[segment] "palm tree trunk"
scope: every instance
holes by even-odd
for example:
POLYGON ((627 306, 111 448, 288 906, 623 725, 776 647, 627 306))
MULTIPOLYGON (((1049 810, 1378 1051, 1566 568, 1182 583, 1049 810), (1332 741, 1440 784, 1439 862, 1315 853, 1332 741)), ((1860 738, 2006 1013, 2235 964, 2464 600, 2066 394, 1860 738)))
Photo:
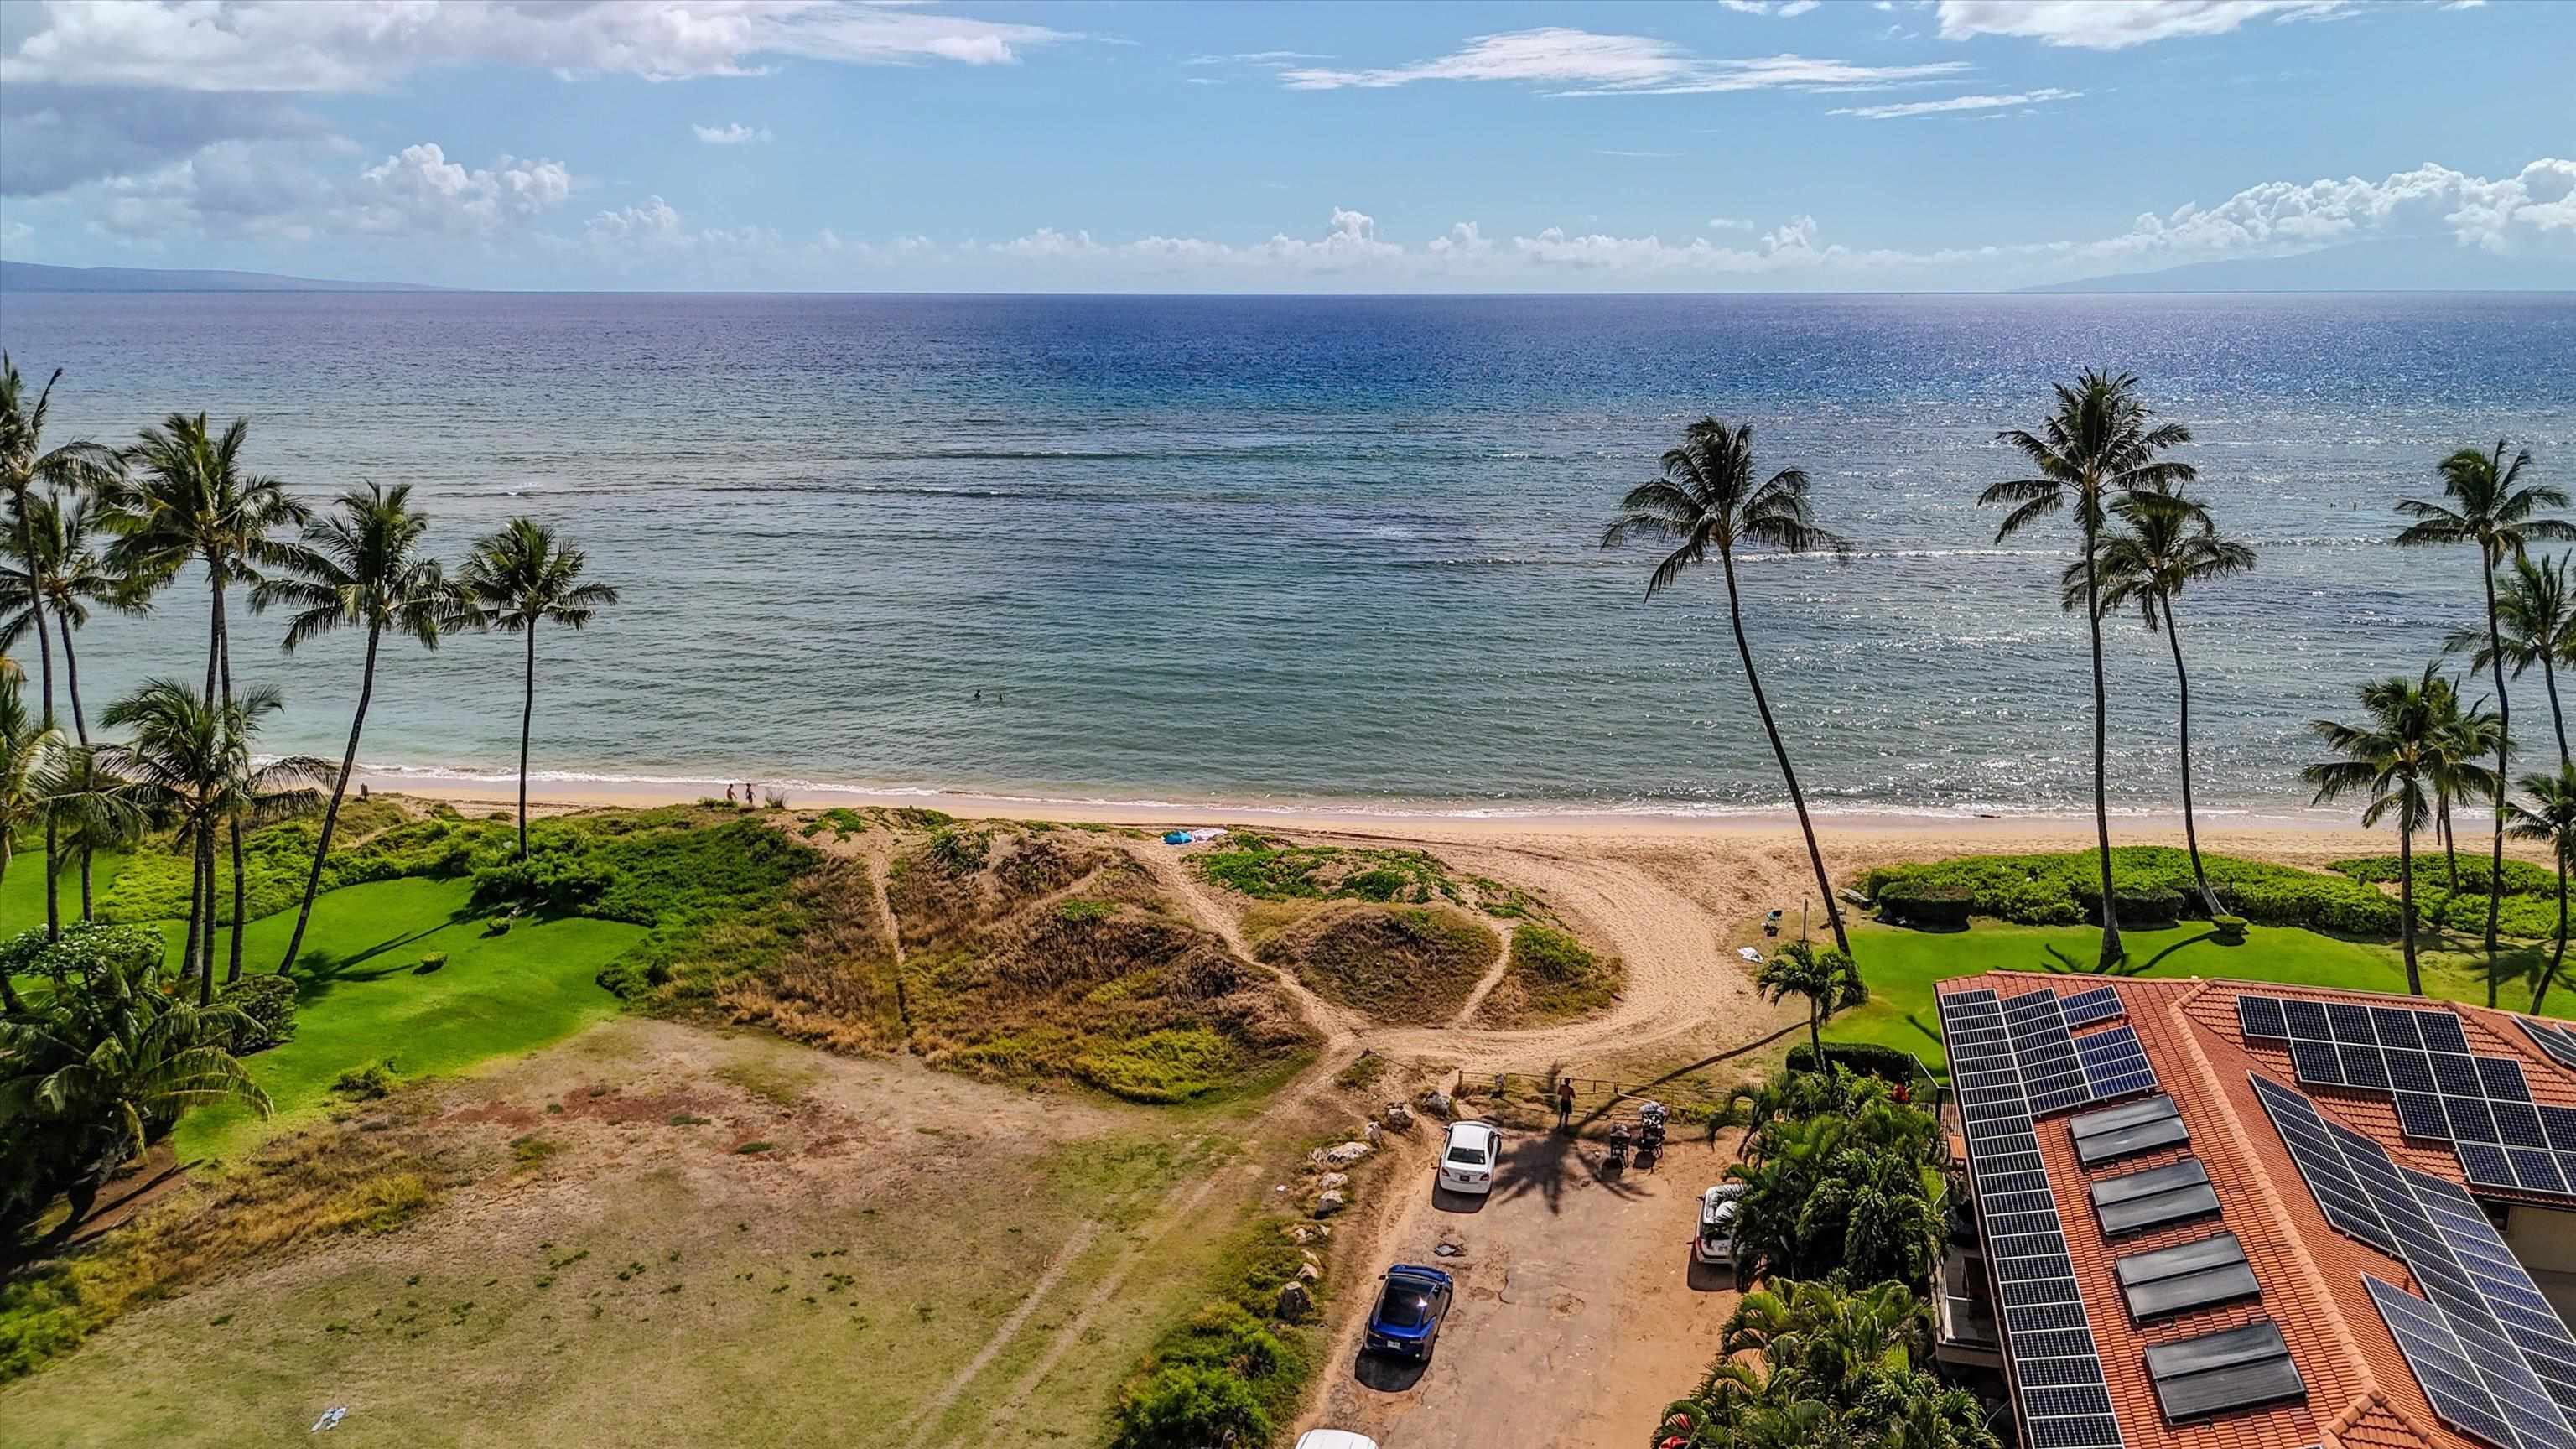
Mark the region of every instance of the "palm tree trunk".
MULTIPOLYGON (((79 743, 85 751, 90 747, 78 685, 76 657, 69 618, 58 611, 56 621, 61 634, 66 672, 66 689, 79 743)), ((81 896, 81 919, 84 923, 94 920, 92 849, 85 839, 79 846, 78 859, 81 896)))
POLYGON ((2418 964, 2412 882, 2412 830, 2400 819, 2401 905, 2401 943, 2409 994, 2420 997, 2423 993, 2418 964))
MULTIPOLYGON (((1729 598, 1730 620, 1742 663, 1761 720, 1789 792, 1810 859, 1816 885, 1839 952, 1849 955, 1849 944, 1838 902, 1834 895, 1802 791, 1767 702, 1742 623, 1740 597, 1730 549, 1720 549, 1729 598)), ((533 624, 530 643, 531 695, 533 686, 533 624)), ((523 740, 522 787, 524 796, 524 744, 523 740)))
POLYGON ((2456 897, 2458 887, 2456 844, 2448 792, 2444 790, 2438 806, 2437 831, 2445 853, 2447 872, 2447 892, 2456 897))
POLYGON ((2567 941, 2569 909, 2569 886, 2568 851, 2563 847, 2556 851, 2558 922, 2551 963, 2534 990, 2529 1014, 2539 1015, 2543 1001, 2563 963, 2567 941))
POLYGON ((363 725, 371 700, 373 678, 377 661, 381 626, 371 625, 368 632, 361 691, 355 711, 342 765, 329 800, 291 939, 277 972, 284 975, 296 961, 318 890, 319 879, 329 850, 336 821, 354 765, 363 725))
MULTIPOLYGON (((28 603, 30 624, 39 644, 42 695, 40 728, 51 729, 54 718, 54 693, 51 643, 44 613, 41 591, 37 587, 38 574, 28 493, 23 481, 13 484, 20 558, 30 592, 28 603)), ((56 825, 48 811, 46 830, 44 885, 47 940, 60 940, 60 926, 54 859, 56 848, 56 825)))
MULTIPOLYGON (((521 747, 519 761, 518 804, 518 855, 523 862, 528 856, 527 815, 527 775, 533 704, 536 622, 530 618, 527 628, 526 655, 521 747)), ((1740 647, 1743 637, 1739 621, 1737 635, 1740 647)), ((1773 737, 1775 751, 1778 743, 1776 732, 1773 737)), ((1767 726, 1769 717, 1766 709, 1763 715, 1767 726)), ((1809 843, 1813 853, 1813 838, 1810 832, 1809 843)), ((1799 813, 1803 824, 1804 814, 1802 805, 1799 813)), ((1823 871, 1819 862, 1818 870, 1821 881, 1823 871)), ((1760 700, 1758 683, 1755 697, 1760 700)), ((1791 789, 1795 795, 1794 780, 1791 789)))
POLYGON ((2569 743, 2554 675, 2554 666, 2550 654, 2545 651, 2540 654, 2545 686, 2550 707, 2563 770, 2570 764, 2569 743))
POLYGON ((204 920, 206 897, 205 882, 196 845, 192 840, 190 844, 191 885, 190 906, 181 962, 180 979, 184 981, 197 969, 201 929, 204 920))
MULTIPOLYGON (((204 953, 205 958, 199 978, 199 1005, 211 1005, 213 991, 214 933, 218 923, 215 919, 217 900, 214 887, 216 864, 213 833, 210 829, 202 832, 199 850, 203 860, 202 868, 208 884, 208 921, 204 953)), ((235 930, 236 939, 239 927, 237 919, 235 930)))
POLYGON ((2188 851, 2197 884, 2205 905, 2213 918, 2222 913, 2220 904, 2208 883, 2197 841, 2191 778, 2190 703, 2188 678, 2179 644, 2178 627, 2169 597, 2160 599, 2159 606, 2177 674, 2178 690, 2178 734, 2181 793, 2188 851))
MULTIPOLYGON (((241 980, 244 964, 244 935, 247 925, 244 831, 241 814, 228 811, 230 857, 232 869, 233 927, 228 940, 228 966, 226 980, 228 986, 241 980)), ((228 720, 233 704, 233 682, 229 665, 229 635, 223 609, 222 592, 218 589, 216 603, 216 621, 223 704, 228 720)))
POLYGON ((1810 998, 1811 1059, 1817 1072, 1830 1074, 1822 1053, 1821 1038, 1821 1013, 1819 1003, 1815 998, 1810 998))
MULTIPOLYGON (((2501 874, 2505 792, 2509 758, 2511 722, 2494 589, 2494 566, 2490 562, 2483 570, 2492 667, 2497 691, 2498 720, 2497 775, 2493 793, 2493 824, 2488 905, 2484 941, 2487 964, 2487 1006, 2492 1009, 2498 1004, 2498 928, 2502 887, 2501 874)), ((2482 563, 2487 558, 2482 548, 2482 563)))
POLYGON ((2102 939, 2099 969, 2108 971, 2124 957, 2117 920, 2107 819, 2107 701, 2098 602, 2098 522, 2088 514, 2083 525, 2093 697, 2094 795, 2102 903, 2102 939))

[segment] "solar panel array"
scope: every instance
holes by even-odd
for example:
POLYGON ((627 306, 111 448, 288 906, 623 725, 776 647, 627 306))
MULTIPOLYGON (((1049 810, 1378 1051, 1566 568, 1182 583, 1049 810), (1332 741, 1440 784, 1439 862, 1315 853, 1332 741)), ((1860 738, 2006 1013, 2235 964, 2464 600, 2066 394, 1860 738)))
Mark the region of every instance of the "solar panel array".
POLYGON ((2149 1347, 2144 1358, 2165 1416, 2171 1422, 2205 1419, 2226 1411, 2303 1397, 2307 1391, 2275 1323, 2265 1320, 2192 1339, 2149 1347))
POLYGON ((2260 1295, 2259 1284, 2234 1233, 2221 1232, 2180 1246, 2118 1258, 2113 1267, 2133 1319, 2140 1322, 2169 1317, 2198 1308, 2260 1295))
POLYGON ((2469 1180, 2484 1187, 2576 1197, 2576 1110, 2534 1102, 2521 1062, 2509 1058, 2474 1055, 2454 1013, 2256 996, 2238 997, 2239 1022, 2248 1038, 2286 1041, 2299 1082, 2389 1093, 2407 1137, 2452 1144, 2469 1180))
POLYGON ((2375 1141, 2321 1117, 2306 1097, 2255 1075, 2252 1084, 2330 1224, 2403 1262, 2429 1295, 2429 1303, 2368 1278, 2364 1279, 2435 1410, 2449 1423, 2505 1449, 2576 1449, 2576 1341, 2469 1194, 2453 1183, 2398 1165, 2375 1141))
POLYGON ((2105 1239, 2216 1213, 2221 1209, 2203 1164, 2195 1157, 2186 1157, 2172 1164, 2094 1181, 2088 1191, 2105 1239))
POLYGON ((2081 1038, 2072 1036, 2073 1028, 2094 1025, 2125 1013, 2116 988, 2104 986, 2063 998, 2045 989, 1997 999, 2011 1050, 2034 1117, 2157 1088, 2157 1080, 2133 1029, 2125 1026, 2081 1038))
POLYGON ((1996 1281, 2000 1311, 2030 1449, 2117 1449, 2123 1442, 2039 1147, 2019 1046, 2024 1035, 2046 1047, 2048 1017, 2064 1036, 2062 1013, 2022 1008, 2024 1022, 2038 1018, 2036 1033, 2017 1033, 1997 992, 1981 989, 1941 996, 1939 1006, 1952 1083, 1969 1147, 1972 1183, 1996 1281))
POLYGON ((2576 1070, 2576 1032, 2561 1024, 2520 1016, 2517 1021, 2523 1030, 2543 1052, 2563 1066, 2576 1070))

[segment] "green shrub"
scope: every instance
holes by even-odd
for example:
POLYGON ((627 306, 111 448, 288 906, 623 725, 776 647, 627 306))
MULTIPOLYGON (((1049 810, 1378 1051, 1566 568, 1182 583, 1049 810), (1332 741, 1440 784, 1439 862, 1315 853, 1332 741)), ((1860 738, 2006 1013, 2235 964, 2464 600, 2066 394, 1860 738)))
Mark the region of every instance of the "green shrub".
MULTIPOLYGON (((1829 1064, 1843 1067, 1897 1086, 1910 1088, 1924 1080, 1927 1069, 1916 1057, 1896 1048, 1876 1043, 1826 1043, 1825 1058, 1829 1064)), ((1815 1068, 1814 1053, 1808 1045, 1801 1043, 1790 1050, 1787 1057, 1787 1068, 1794 1073, 1812 1072, 1815 1068)))
POLYGON ((425 953, 415 968, 415 974, 432 974, 442 969, 448 964, 449 956, 446 952, 425 953))
POLYGON ((1437 898, 1459 903, 1465 896, 1439 859, 1419 850, 1361 849, 1283 844, 1251 832, 1234 831, 1215 848, 1191 859, 1194 867, 1210 881, 1257 900, 1348 899, 1381 902, 1428 903, 1437 898))
MULTIPOLYGON (((2557 877, 2549 868, 2508 858, 2503 864, 2504 895, 2546 895, 2554 898, 2557 877)), ((2396 884, 2400 876, 2400 860, 2395 854, 2334 861, 2328 868, 2366 884, 2396 884)), ((2460 893, 2484 896, 2489 893, 2490 861, 2482 855, 2463 854, 2457 861, 2460 893)), ((2415 855, 2414 872, 2419 891, 2429 882, 2437 882, 2448 889, 2450 868, 2438 853, 2426 850, 2415 855)))
POLYGON ((931 832, 927 848, 931 859, 950 874, 965 874, 982 868, 989 857, 993 837, 990 831, 963 830, 942 825, 931 832))
POLYGON ((1059 902, 1056 909, 1059 917, 1068 922, 1086 922, 1104 920, 1117 913, 1117 902, 1095 898, 1075 897, 1059 902))
POLYGON ((330 1087, 333 1092, 355 1100, 375 1100, 387 1096, 399 1083, 392 1059, 388 1058, 362 1067, 345 1070, 337 1076, 330 1087))
POLYGON ((1239 1063, 1238 1049, 1225 1037, 1203 1026, 1154 1031, 1140 1036, 1102 1044, 1078 1055, 1072 1063, 1074 1074, 1092 1086, 1132 1101, 1164 1104, 1184 1102, 1218 1087, 1239 1063))
POLYGON ((247 1020, 236 1028, 230 1050, 238 1058, 291 1040, 296 1032, 297 986, 291 978, 279 974, 265 973, 247 976, 222 991, 221 1002, 240 1011, 247 1020))
POLYGON ((1966 925, 1975 901, 1970 889, 1963 884, 1939 881, 1917 882, 1898 881, 1882 888, 1874 894, 1882 919, 1895 923, 1923 927, 1955 927, 1966 925))
POLYGON ((612 874, 592 857, 581 841, 558 837, 533 844, 526 859, 510 858, 476 869, 470 902, 480 910, 509 904, 554 913, 574 913, 597 902, 615 882, 612 874))
POLYGON ((1129 1391, 1118 1410, 1116 1449, 1204 1449, 1233 1437, 1242 1444, 1267 1444, 1273 1432, 1273 1422, 1242 1380, 1222 1370, 1195 1366, 1175 1366, 1162 1369, 1143 1385, 1129 1391))
MULTIPOLYGON (((2078 925, 2098 919, 2099 867, 2094 851, 2019 855, 1985 855, 1873 868, 1862 877, 1865 889, 1884 907, 1891 896, 1910 906, 1935 887, 1966 896, 1969 913, 2030 925, 2078 925)), ((2320 873, 2225 856, 2203 857, 2211 885, 2231 912, 2259 924, 2298 927, 2345 935, 2386 938, 2398 932, 2397 902, 2349 875, 2320 873)), ((2199 915, 2204 911, 2185 851, 2167 847, 2124 847, 2111 851, 2116 900, 2136 899, 2146 921, 2199 915)))
POLYGON ((2231 914, 2223 914, 2211 918, 2212 929, 2222 942, 2235 943, 2244 939, 2249 923, 2245 917, 2231 914))

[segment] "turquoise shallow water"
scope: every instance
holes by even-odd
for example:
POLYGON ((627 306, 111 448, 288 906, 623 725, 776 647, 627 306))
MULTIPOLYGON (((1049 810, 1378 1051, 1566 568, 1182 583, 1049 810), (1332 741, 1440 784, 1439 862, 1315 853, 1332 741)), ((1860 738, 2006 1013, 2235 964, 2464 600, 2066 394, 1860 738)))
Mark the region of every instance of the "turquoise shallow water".
MULTIPOLYGON (((2417 665, 2477 608, 2473 558, 2390 550, 2396 496, 2435 489, 2430 467, 2449 448, 2508 435, 2538 452, 2543 475, 2576 486, 2576 296, 1268 299, 460 296, 0 296, 0 340, 26 369, 66 368, 52 434, 119 440, 173 407, 251 416, 257 466, 316 496, 363 478, 415 484, 447 549, 516 512, 566 526, 628 601, 585 635, 546 634, 535 762, 541 778, 812 782, 1069 797, 1502 810, 1736 811, 1782 799, 1735 664, 1715 575, 1646 604, 1644 558, 1594 547, 1611 503, 1690 417, 1749 420, 1766 465, 1808 468, 1825 521, 1859 540, 1855 563, 1760 559, 1745 570, 1757 647, 1814 797, 1853 810, 2064 810, 2082 802, 2089 773, 2081 629, 2055 607, 2062 538, 1996 543, 1976 491, 2016 470, 1992 432, 2038 420, 2050 381, 2101 360, 2138 370, 2158 408, 2196 428, 2205 493, 2262 555, 2260 573, 2185 602, 2205 799, 2223 808, 2295 806, 2305 719, 2344 710, 2354 680, 2417 665)), ((430 655, 393 647, 362 757, 382 769, 506 775, 516 743, 516 644, 469 637, 430 655)), ((2112 627, 2118 799, 2162 809, 2172 797, 2171 674, 2162 645, 2125 620, 2112 627)), ((202 659, 202 610, 192 593, 141 619, 102 619, 82 641, 88 698, 202 659)), ((274 744, 337 754, 358 661, 354 640, 244 662, 290 695, 274 744)))

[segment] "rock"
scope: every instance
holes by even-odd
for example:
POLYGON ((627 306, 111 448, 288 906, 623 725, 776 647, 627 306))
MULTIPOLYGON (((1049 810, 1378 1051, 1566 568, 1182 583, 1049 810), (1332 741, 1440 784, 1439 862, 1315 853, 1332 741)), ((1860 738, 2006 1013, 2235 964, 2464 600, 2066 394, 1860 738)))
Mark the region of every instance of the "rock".
POLYGON ((1301 1245, 1319 1241, 1329 1235, 1329 1230, 1319 1224, 1305 1223, 1295 1223, 1282 1228, 1283 1235, 1291 1241, 1301 1245))
POLYGON ((1327 1172, 1317 1179, 1318 1190, 1347 1190, 1350 1180, 1348 1173, 1336 1172, 1327 1172))
POLYGON ((1383 1113, 1382 1120, 1385 1127, 1392 1130, 1405 1131, 1412 1127, 1415 1119, 1410 1109, 1404 1103, 1399 1102, 1389 1104, 1383 1113))
POLYGON ((1315 1217, 1322 1218, 1330 1216, 1347 1206, 1347 1196, 1341 1189, 1328 1189, 1318 1194, 1313 1211, 1315 1217))
POLYGON ((1310 1284, 1319 1280, 1322 1274, 1319 1266, 1311 1260, 1302 1263, 1296 1274, 1297 1281, 1310 1284))
POLYGON ((1466 1250, 1463 1241, 1453 1238, 1445 1238, 1434 1246, 1434 1256, 1445 1258, 1455 1258, 1463 1255, 1466 1250))
POLYGON ((1362 1139, 1367 1147, 1373 1149, 1382 1143, 1382 1132, 1378 1122, 1372 1121, 1365 1125, 1362 1139))
POLYGON ((1453 1101, 1448 1093, 1435 1088, 1426 1090, 1419 1099, 1420 1107, 1428 1114, 1444 1121, 1452 1118, 1455 1110, 1453 1101))
POLYGON ((1376 1146, 1375 1142, 1354 1140, 1323 1149, 1316 1149, 1311 1159, 1317 1166, 1336 1171, 1346 1169, 1369 1156, 1376 1146))
POLYGON ((1311 1293, 1302 1282, 1292 1282, 1281 1286, 1275 1309, 1275 1317, 1285 1321, 1297 1323, 1313 1313, 1314 1305, 1311 1293))

